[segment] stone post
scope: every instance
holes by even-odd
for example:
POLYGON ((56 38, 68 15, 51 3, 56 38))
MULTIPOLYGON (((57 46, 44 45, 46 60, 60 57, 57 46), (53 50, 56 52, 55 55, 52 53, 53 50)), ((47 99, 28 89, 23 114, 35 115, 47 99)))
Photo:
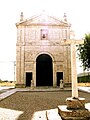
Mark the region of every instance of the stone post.
POLYGON ((63 89, 63 80, 61 78, 60 83, 60 89, 63 89))
POLYGON ((71 43, 71 74, 72 88, 72 98, 78 98, 78 94, 77 81, 77 75, 76 62, 76 53, 75 44, 73 43, 71 43))
POLYGON ((34 89, 34 80, 31 80, 31 89, 34 89))

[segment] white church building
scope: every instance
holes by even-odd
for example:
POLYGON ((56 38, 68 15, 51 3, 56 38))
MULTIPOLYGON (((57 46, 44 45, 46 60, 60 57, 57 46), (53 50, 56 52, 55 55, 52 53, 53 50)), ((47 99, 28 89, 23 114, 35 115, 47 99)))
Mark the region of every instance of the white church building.
POLYGON ((56 87, 60 85, 60 81, 62 78, 65 87, 66 86, 71 84, 71 53, 70 44, 64 44, 65 41, 70 40, 71 40, 71 24, 68 22, 66 14, 61 18, 63 19, 58 19, 55 17, 47 15, 45 13, 31 17, 27 19, 24 18, 23 13, 21 13, 20 20, 17 24, 16 22, 17 31, 17 35, 16 52, 16 87, 27 87, 31 86, 31 80, 33 80, 34 87, 41 86, 49 86, 56 87))

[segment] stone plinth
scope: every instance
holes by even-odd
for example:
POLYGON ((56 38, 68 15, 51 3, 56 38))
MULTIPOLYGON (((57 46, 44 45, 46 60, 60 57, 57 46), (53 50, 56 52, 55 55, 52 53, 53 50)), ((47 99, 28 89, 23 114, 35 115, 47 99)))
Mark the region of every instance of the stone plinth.
POLYGON ((85 98, 76 98, 78 99, 74 98, 75 99, 71 98, 68 98, 66 99, 67 109, 81 109, 85 108, 85 98))
POLYGON ((90 108, 86 107, 85 104, 85 98, 80 98, 74 99, 76 98, 72 99, 74 98, 67 98, 66 100, 66 104, 68 105, 64 105, 58 106, 58 112, 63 119, 66 120, 89 120, 90 118, 90 108))
POLYGON ((15 87, 18 88, 25 88, 25 84, 15 84, 15 87))
POLYGON ((60 105, 62 106, 58 106, 58 112, 63 119, 66 120, 89 120, 90 118, 90 110, 86 109, 82 109, 72 110, 68 110, 66 105, 60 105))

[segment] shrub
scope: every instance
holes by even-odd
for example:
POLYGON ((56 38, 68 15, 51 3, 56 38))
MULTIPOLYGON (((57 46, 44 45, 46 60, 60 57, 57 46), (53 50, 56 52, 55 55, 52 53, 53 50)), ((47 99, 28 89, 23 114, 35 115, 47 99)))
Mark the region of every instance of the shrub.
POLYGON ((78 83, 83 82, 81 83, 86 83, 86 82, 90 83, 90 76, 83 76, 76 78, 78 79, 78 83))

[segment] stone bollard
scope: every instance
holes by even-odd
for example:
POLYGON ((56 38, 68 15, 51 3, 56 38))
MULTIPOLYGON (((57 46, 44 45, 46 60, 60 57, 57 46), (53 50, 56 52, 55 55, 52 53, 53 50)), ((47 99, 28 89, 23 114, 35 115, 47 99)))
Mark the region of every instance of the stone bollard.
POLYGON ((60 83, 60 89, 63 89, 63 80, 61 78, 60 83))
POLYGON ((34 89, 34 82, 35 81, 31 80, 31 89, 34 89))

